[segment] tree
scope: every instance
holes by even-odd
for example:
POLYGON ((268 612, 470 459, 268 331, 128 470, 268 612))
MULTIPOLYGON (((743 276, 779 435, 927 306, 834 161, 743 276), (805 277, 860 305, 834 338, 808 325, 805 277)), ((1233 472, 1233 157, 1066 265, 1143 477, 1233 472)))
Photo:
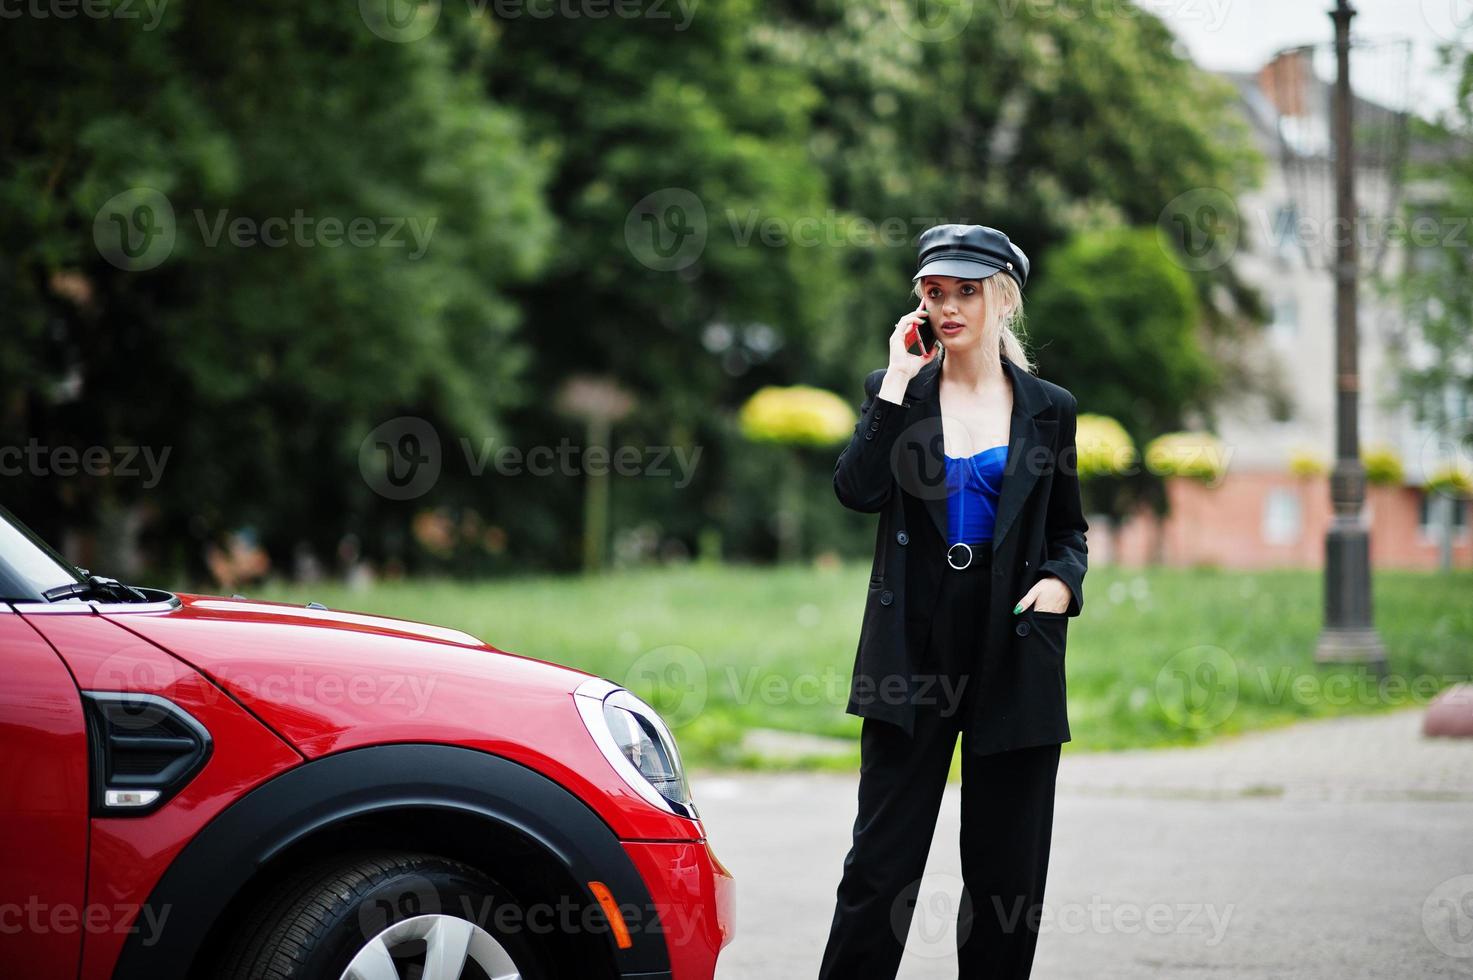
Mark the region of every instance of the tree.
MULTIPOLYGON (((1044 257, 1050 277, 1038 287, 1028 308, 1029 336, 1038 342, 1040 372, 1068 388, 1092 412, 1113 417, 1124 427, 1133 444, 1143 446, 1159 435, 1182 427, 1190 410, 1204 408, 1205 393, 1213 390, 1217 370, 1204 342, 1196 293, 1189 275, 1161 249, 1154 229, 1107 229, 1082 233, 1044 257)), ((1122 476, 1101 476, 1092 488, 1096 503, 1118 517, 1146 501, 1162 514, 1166 500, 1159 478, 1144 467, 1122 476)))
POLYGON ((375 532, 406 519, 402 504, 377 496, 359 471, 359 446, 376 424, 401 414, 485 432, 509 408, 514 378, 529 353, 506 288, 536 271, 549 249, 552 225, 540 195, 546 166, 524 151, 519 121, 453 68, 451 52, 475 41, 467 23, 448 18, 441 33, 412 44, 389 43, 337 7, 272 1, 240 7, 177 1, 152 30, 114 18, 19 18, 0 37, 0 55, 11 96, 0 110, 0 225, 6 267, 0 277, 7 318, 0 431, 8 445, 33 437, 45 447, 149 447, 169 453, 162 477, 152 488, 125 478, 62 478, 34 467, 6 485, 15 507, 52 535, 63 526, 93 530, 110 505, 147 511, 157 545, 181 567, 199 572, 203 546, 239 523, 253 524, 275 559, 287 559, 300 541, 328 556, 344 531, 375 532))
POLYGON ((1163 23, 1148 11, 1069 0, 1044 7, 953 2, 927 4, 924 21, 886 0, 790 0, 776 8, 786 22, 760 32, 775 59, 805 67, 823 97, 814 106, 810 149, 830 177, 835 205, 857 228, 879 226, 878 247, 847 247, 845 277, 853 286, 834 295, 845 303, 839 328, 819 340, 836 389, 881 363, 889 325, 904 311, 919 231, 941 222, 984 223, 1004 229, 1034 260, 1026 301, 1054 272, 1042 256, 1081 229, 1160 225, 1187 267, 1205 341, 1225 363, 1224 381, 1238 377, 1231 363, 1235 342, 1265 319, 1260 296, 1239 279, 1231 263, 1186 262, 1194 230, 1173 221, 1172 206, 1190 191, 1217 191, 1230 198, 1258 181, 1265 165, 1238 110, 1233 86, 1193 65, 1163 23))
POLYGON ((1473 248, 1464 232, 1473 201, 1473 54, 1464 43, 1440 46, 1441 66, 1459 72, 1455 106, 1436 120, 1410 119, 1415 156, 1408 165, 1408 181, 1413 189, 1401 209, 1402 226, 1409 230, 1401 263, 1375 278, 1372 288, 1401 307, 1400 334, 1387 348, 1396 374, 1396 398, 1410 404, 1414 418, 1434 433, 1434 441, 1421 452, 1421 486, 1431 495, 1440 544, 1440 565, 1444 571, 1452 567, 1455 505, 1468 506, 1466 487, 1473 474, 1473 343, 1473 248))

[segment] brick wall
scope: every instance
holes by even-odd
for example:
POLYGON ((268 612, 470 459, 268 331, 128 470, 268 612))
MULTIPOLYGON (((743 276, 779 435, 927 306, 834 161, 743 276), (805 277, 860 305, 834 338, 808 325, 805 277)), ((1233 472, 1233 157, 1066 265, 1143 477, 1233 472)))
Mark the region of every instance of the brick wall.
MULTIPOLYGON (((1111 536, 1102 521, 1091 520, 1090 551, 1102 561, 1136 568, 1157 561, 1170 566, 1209 564, 1229 568, 1322 567, 1325 534, 1332 518, 1327 477, 1296 477, 1282 472, 1231 472, 1213 488, 1185 478, 1171 478, 1166 486, 1171 513, 1161 522, 1145 512, 1124 522, 1116 535, 1111 536)), ((1421 491, 1414 487, 1368 486, 1366 513, 1371 526, 1371 558, 1375 567, 1435 570, 1439 561, 1436 538, 1418 528, 1421 491)), ((1465 526, 1454 540, 1453 559, 1455 567, 1473 567, 1473 536, 1465 526)))

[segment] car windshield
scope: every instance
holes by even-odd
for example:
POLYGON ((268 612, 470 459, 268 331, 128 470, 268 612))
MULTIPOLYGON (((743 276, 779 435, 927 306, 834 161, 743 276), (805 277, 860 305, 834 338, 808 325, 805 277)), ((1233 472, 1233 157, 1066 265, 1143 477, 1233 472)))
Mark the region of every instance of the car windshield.
POLYGON ((75 585, 86 581, 86 577, 31 531, 4 507, 0 505, 0 600, 31 601, 44 600, 44 593, 49 589, 75 585))

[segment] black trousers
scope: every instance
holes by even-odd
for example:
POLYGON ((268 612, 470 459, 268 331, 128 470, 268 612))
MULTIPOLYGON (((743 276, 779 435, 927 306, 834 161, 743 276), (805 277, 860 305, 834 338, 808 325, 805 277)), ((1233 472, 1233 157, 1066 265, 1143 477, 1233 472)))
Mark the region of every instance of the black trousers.
MULTIPOLYGON (((863 720, 859 796, 852 846, 844 862, 834 917, 819 973, 819 980, 893 980, 902 958, 942 796, 977 666, 990 582, 990 547, 975 547, 972 565, 960 572, 947 567, 929 630, 919 629, 915 673, 939 675, 929 697, 917 696, 915 736, 886 721, 863 720)), ((959 977, 968 980, 1027 980, 1035 953, 1048 864, 1059 744, 980 755, 965 750, 962 755, 960 854, 963 886, 956 927, 959 977)))

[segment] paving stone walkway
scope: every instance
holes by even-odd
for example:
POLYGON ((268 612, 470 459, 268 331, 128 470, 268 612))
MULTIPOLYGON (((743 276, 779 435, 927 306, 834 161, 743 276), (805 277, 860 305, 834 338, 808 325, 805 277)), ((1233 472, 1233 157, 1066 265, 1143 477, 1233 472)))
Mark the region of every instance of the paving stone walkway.
MULTIPOLYGON (((1040 980, 1138 980, 1159 977, 1223 980, 1323 980, 1473 978, 1473 741, 1422 738, 1419 709, 1369 716, 1306 722, 1190 748, 1091 754, 1067 752, 1061 762, 1049 882, 1034 977, 1040 980)), ((816 976, 856 807, 857 774, 803 773, 748 775, 694 773, 691 781, 715 850, 738 879, 738 937, 723 953, 716 980, 798 980, 816 976)), ((900 979, 955 978, 955 908, 959 890, 957 785, 951 785, 942 806, 900 979)))

